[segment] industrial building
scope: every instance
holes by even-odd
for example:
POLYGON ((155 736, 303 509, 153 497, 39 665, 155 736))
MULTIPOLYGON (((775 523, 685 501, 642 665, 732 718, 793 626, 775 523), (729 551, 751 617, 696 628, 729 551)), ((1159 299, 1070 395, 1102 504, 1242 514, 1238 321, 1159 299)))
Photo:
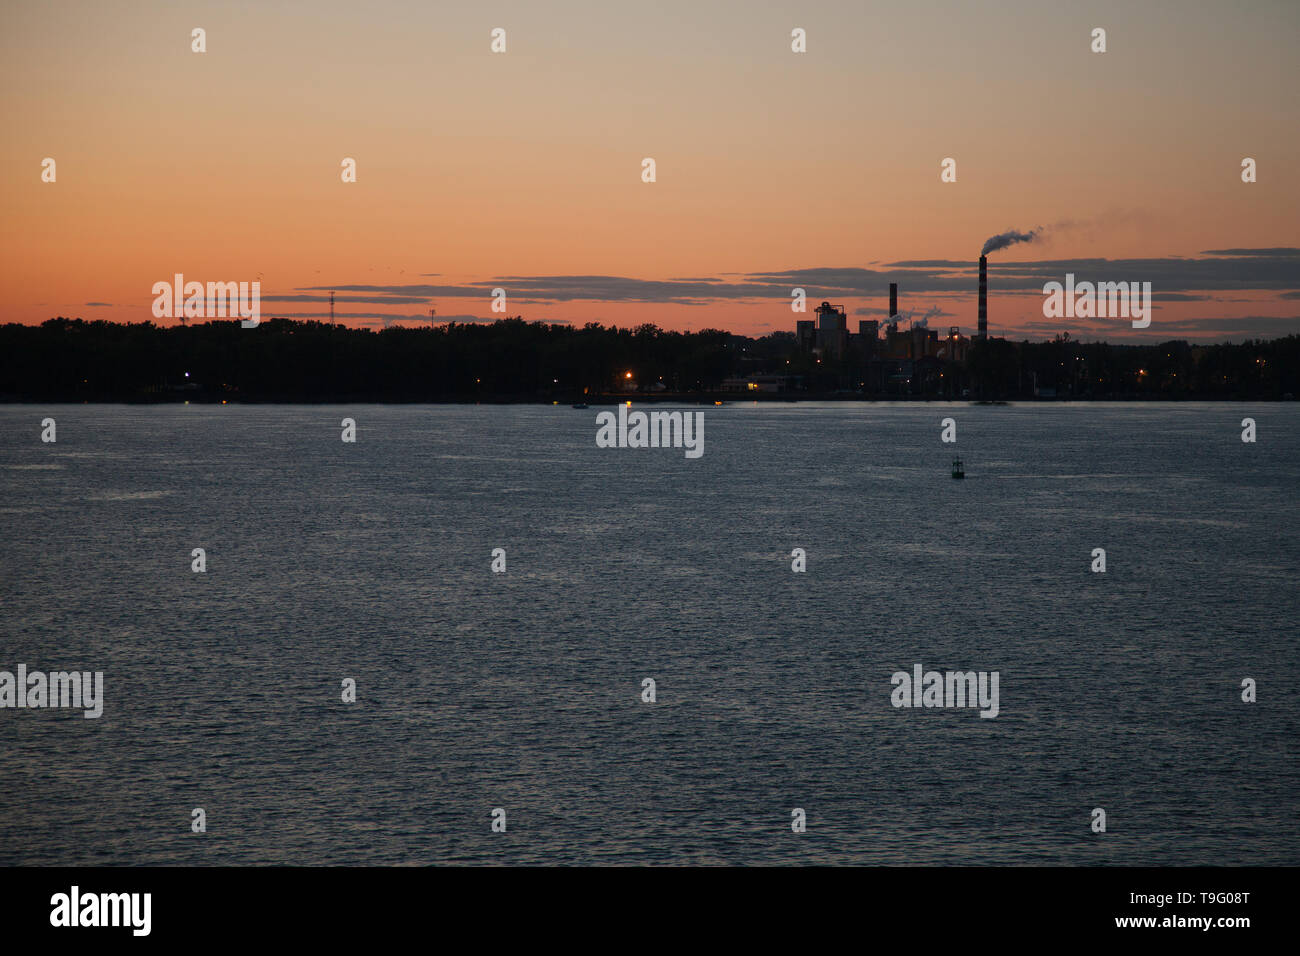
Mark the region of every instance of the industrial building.
POLYGON ((987 339, 987 259, 985 255, 981 254, 979 261, 977 335, 980 340, 987 339))
MULTIPOLYGON (((924 393, 943 390, 946 363, 966 364, 973 340, 962 335, 959 327, 951 326, 942 338, 940 329, 930 329, 924 319, 911 322, 910 327, 904 328, 898 305, 898 283, 889 283, 889 318, 885 323, 875 320, 860 320, 856 332, 849 332, 846 307, 825 301, 815 309, 816 319, 796 321, 796 339, 801 351, 837 362, 843 375, 856 376, 856 381, 845 383, 868 392, 924 393)), ((978 322, 981 337, 987 335, 987 291, 986 260, 981 256, 978 322)))
MULTIPOLYGON (((797 320, 796 325, 796 338, 801 350, 832 358, 857 357, 867 361, 938 359, 944 361, 965 362, 971 341, 961 335, 959 327, 950 327, 946 337, 941 339, 938 329, 931 329, 922 322, 913 322, 909 328, 902 328, 898 312, 898 283, 890 283, 889 321, 883 326, 876 320, 860 320, 856 334, 849 332, 846 307, 823 301, 815 311, 816 320, 797 320)), ((984 260, 981 256, 981 273, 979 322, 982 330, 986 329, 984 260)))

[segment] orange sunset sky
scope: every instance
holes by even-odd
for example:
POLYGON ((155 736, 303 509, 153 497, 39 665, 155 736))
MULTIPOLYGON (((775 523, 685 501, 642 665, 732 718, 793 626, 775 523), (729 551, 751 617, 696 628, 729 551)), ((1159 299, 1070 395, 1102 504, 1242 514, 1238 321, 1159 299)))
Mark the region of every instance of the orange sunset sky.
POLYGON ((990 333, 1042 339, 1058 331, 1114 341, 1264 337, 1300 332, 1300 5, 1290 0, 1223 2, 676 2, 169 2, 5 4, 0 19, 2 92, 0 322, 36 323, 54 316, 151 321, 152 285, 182 272, 188 281, 261 281, 263 316, 325 317, 332 288, 341 320, 380 327, 395 322, 492 320, 490 289, 505 288, 509 313, 535 320, 723 328, 750 335, 794 328, 790 289, 847 306, 851 322, 886 311, 888 281, 899 281, 903 314, 969 333, 975 327, 975 261, 985 238, 1008 229, 1042 228, 1041 239, 990 256, 990 333), (1069 272, 1091 281, 1151 281, 1157 308, 1150 329, 1133 331, 1127 321, 1044 319, 1042 285, 1069 272), (1242 183, 1242 158, 1256 159, 1258 182, 1242 183), (956 159, 957 182, 940 182, 943 158, 956 159), (1107 52, 1091 52, 1093 27, 1106 29, 1107 52), (343 158, 356 159, 357 183, 341 182, 343 158), (641 182, 642 158, 655 158, 657 182, 641 182), (793 28, 806 30, 807 53, 791 52, 793 28), (490 51, 494 27, 506 30, 506 53, 490 51), (206 53, 191 52, 193 28, 206 30, 206 53), (56 182, 41 181, 44 158, 56 160, 56 182))

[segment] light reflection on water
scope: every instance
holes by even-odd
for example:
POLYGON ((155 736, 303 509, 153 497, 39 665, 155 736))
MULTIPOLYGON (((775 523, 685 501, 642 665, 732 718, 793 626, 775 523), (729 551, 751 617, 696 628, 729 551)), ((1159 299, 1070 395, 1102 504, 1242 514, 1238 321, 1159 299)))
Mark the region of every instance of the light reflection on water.
POLYGON ((969 407, 934 405, 708 407, 705 454, 595 448, 595 414, 562 407, 209 406, 0 408, 0 667, 104 670, 107 702, 99 721, 64 711, 0 710, 0 863, 964 863, 1175 864, 1300 863, 1296 608, 1300 417, 1295 405, 969 407), (1001 671, 1001 715, 891 708, 889 674, 912 666, 1001 671), (940 417, 958 419, 957 448, 939 443, 940 417), (40 444, 39 419, 57 417, 59 443, 40 444), (1091 548, 1107 548, 1108 574, 1088 573, 1091 548), (1241 677, 1259 680, 1259 703, 1240 703, 1241 677), (508 573, 488 573, 491 548, 507 548, 508 573), (490 834, 489 811, 507 807, 509 832, 490 834), (190 809, 206 808, 209 833, 189 833, 190 809), (1239 420, 1259 421, 1259 443, 1241 444, 1239 420), (358 419, 357 444, 338 441, 342 417, 358 419), (341 678, 357 679, 359 703, 339 702, 341 678), (809 833, 790 833, 791 808, 808 810, 809 833), (189 572, 191 548, 207 549, 208 574, 189 572), (1107 809, 1109 833, 1089 833, 1089 812, 1107 809), (808 574, 790 573, 792 548, 808 549, 808 574), (638 701, 645 676, 657 679, 658 703, 638 701), (965 460, 966 482, 948 477, 954 452, 965 460))

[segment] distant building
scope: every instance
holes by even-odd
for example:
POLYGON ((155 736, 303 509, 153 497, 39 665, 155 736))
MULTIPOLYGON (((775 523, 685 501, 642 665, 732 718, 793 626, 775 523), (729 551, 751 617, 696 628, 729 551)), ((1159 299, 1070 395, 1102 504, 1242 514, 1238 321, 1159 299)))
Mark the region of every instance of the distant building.
POLYGON ((724 379, 722 383, 722 390, 731 391, 777 393, 789 391, 791 384, 791 376, 772 374, 759 374, 747 377, 736 377, 724 379))
POLYGON ((869 359, 877 354, 879 343, 879 331, 880 323, 876 320, 860 320, 859 325, 859 330, 856 343, 865 357, 869 359))
POLYGON ((796 323, 796 337, 798 345, 802 351, 812 351, 816 346, 816 322, 813 320, 798 320, 796 323))
POLYGON ((970 345, 970 340, 961 336, 959 327, 954 326, 949 328, 947 338, 940 343, 938 357, 947 361, 965 363, 970 345))
POLYGON ((824 301, 816 310, 817 317, 816 347, 825 355, 838 357, 844 354, 848 347, 848 337, 847 316, 843 306, 836 306, 824 301))
MULTIPOLYGON (((963 336, 959 327, 951 326, 943 337, 940 329, 931 329, 921 320, 904 329, 898 313, 897 284, 891 282, 889 304, 891 314, 886 323, 874 319, 858 321, 856 333, 849 334, 845 308, 825 301, 815 310, 816 320, 796 320, 795 338, 800 351, 846 361, 839 371, 847 383, 869 392, 915 392, 944 388, 945 363, 966 364, 972 340, 963 336)), ((735 390, 785 390, 791 383, 769 387, 752 378, 733 380, 735 390)))

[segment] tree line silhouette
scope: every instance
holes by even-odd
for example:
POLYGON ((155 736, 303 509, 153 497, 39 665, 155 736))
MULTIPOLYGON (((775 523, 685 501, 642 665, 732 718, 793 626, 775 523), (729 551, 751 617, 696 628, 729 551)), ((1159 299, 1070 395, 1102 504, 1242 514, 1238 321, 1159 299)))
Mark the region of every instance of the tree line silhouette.
POLYGON ((633 389, 644 395, 712 395, 758 375, 781 375, 779 394, 746 392, 746 397, 826 397, 1023 399, 1037 397, 1088 399, 1282 399, 1295 395, 1300 367, 1300 336, 1208 346, 1175 341, 1149 345, 1084 344, 1066 337, 1044 343, 995 339, 973 343, 966 364, 927 358, 912 362, 848 353, 838 358, 801 351, 792 332, 753 338, 714 329, 691 332, 668 331, 648 324, 632 328, 528 322, 517 316, 490 323, 453 323, 377 330, 275 318, 248 329, 226 320, 184 326, 58 318, 37 325, 0 325, 0 401, 336 401, 579 401, 624 395, 633 389))

